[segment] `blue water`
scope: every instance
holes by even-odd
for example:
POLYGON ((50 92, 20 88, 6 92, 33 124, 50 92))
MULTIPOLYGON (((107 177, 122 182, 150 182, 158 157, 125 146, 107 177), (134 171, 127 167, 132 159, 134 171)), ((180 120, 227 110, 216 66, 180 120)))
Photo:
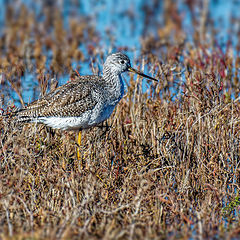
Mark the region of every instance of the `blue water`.
MULTIPOLYGON (((100 39, 99 46, 99 51, 103 52, 105 56, 109 53, 127 47, 125 51, 131 59, 135 67, 135 61, 141 52, 141 39, 145 36, 151 36, 158 37, 158 28, 164 26, 164 1, 126 0, 90 0, 86 1, 82 0, 55 0, 56 6, 61 12, 64 23, 64 27, 68 30, 69 18, 73 16, 81 21, 82 17, 87 18, 90 25, 94 26, 100 39), (147 15, 148 9, 152 11, 147 15)), ((219 31, 216 35, 220 43, 222 50, 225 51, 227 42, 230 38, 234 47, 237 43, 237 31, 239 31, 239 24, 230 22, 232 17, 240 19, 240 0, 209 0, 209 19, 219 31), (229 35, 229 29, 233 29, 233 34, 229 35)), ((44 20, 42 12, 45 1, 35 0, 0 0, 0 37, 3 33, 4 29, 4 21, 6 9, 6 4, 14 5, 16 9, 23 3, 33 12, 38 16, 40 22, 44 20)), ((187 36, 187 41, 192 42, 193 38, 194 28, 192 23, 193 19, 192 13, 183 0, 177 1, 178 11, 183 18, 183 27, 187 36)), ((35 77, 35 73, 29 73, 24 76, 23 92, 23 96, 25 103, 30 101, 39 96, 34 96, 30 89, 37 84, 35 77)), ((90 58, 83 62, 73 62, 72 65, 73 68, 80 66, 81 74, 83 75, 92 73, 91 67, 89 63, 90 58)), ((58 76, 59 83, 62 84, 68 80, 68 75, 58 76)), ((88 56, 86 43, 78 47, 83 51, 84 55, 88 56)), ((201 11, 196 8, 193 15, 198 17, 201 15, 201 11)), ((102 62, 99 58, 95 65, 99 66, 101 71, 102 62)), ((146 91, 148 85, 145 80, 143 84, 143 91, 146 91)), ((18 97, 13 93, 13 98, 17 103, 18 97)), ((144 73, 149 74, 147 65, 144 73)), ((50 57, 52 53, 43 53, 50 57)), ((234 51, 235 57, 238 51, 234 51)), ((127 81, 130 78, 126 77, 127 81)))

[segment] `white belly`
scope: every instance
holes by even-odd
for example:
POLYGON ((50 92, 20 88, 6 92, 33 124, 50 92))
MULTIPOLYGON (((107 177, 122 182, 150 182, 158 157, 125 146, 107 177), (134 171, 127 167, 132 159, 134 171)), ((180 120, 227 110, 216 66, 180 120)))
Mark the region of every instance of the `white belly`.
POLYGON ((89 124, 90 115, 89 113, 85 113, 80 117, 54 117, 56 116, 48 117, 41 117, 37 119, 33 120, 33 122, 43 123, 44 124, 48 126, 56 129, 69 130, 75 130, 82 129, 90 127, 89 124))
POLYGON ((100 111, 99 112, 95 117, 94 115, 92 119, 91 119, 92 121, 97 123, 98 124, 104 121, 110 117, 115 107, 114 105, 110 105, 106 107, 105 107, 100 111))
POLYGON ((81 116, 77 117, 57 117, 53 116, 49 117, 40 117, 36 119, 33 119, 32 122, 42 123, 48 126, 56 129, 69 130, 73 130, 84 129, 89 128, 95 126, 104 121, 110 117, 113 111, 115 106, 111 105, 106 107, 96 106, 93 110, 85 112, 81 116))

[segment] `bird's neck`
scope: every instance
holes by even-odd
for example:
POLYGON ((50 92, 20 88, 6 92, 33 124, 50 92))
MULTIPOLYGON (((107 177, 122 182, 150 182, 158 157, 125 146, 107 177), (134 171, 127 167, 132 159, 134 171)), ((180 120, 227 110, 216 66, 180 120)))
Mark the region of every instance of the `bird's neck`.
POLYGON ((113 69, 107 68, 109 67, 104 67, 103 70, 103 80, 108 91, 117 98, 121 99, 124 93, 124 84, 120 73, 112 70, 113 69))

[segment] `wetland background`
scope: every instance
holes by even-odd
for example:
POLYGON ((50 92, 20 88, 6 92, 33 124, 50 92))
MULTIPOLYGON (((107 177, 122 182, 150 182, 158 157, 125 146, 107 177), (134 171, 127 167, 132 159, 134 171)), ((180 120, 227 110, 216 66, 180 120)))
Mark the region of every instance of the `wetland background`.
POLYGON ((100 74, 103 62, 110 52, 123 51, 129 55, 133 66, 159 79, 159 84, 125 73, 126 93, 108 121, 109 128, 95 128, 84 131, 81 148, 81 159, 77 159, 76 133, 50 130, 41 125, 27 124, 20 126, 0 116, 0 170, 0 235, 2 239, 58 239, 215 239, 237 239, 240 235, 240 199, 239 195, 240 177, 239 95, 240 41, 240 2, 235 0, 229 1, 212 0, 174 1, 144 1, 140 0, 122 1, 88 1, 74 0, 42 1, 0 0, 0 106, 3 113, 11 113, 12 108, 19 107, 40 97, 50 90, 71 80, 76 68, 81 75, 100 74))

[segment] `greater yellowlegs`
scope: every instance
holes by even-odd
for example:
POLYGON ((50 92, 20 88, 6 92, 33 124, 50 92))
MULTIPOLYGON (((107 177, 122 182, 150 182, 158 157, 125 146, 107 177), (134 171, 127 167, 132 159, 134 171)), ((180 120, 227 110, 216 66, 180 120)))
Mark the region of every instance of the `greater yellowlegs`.
POLYGON ((16 116, 17 121, 42 123, 53 128, 65 130, 79 130, 78 142, 80 145, 81 137, 81 130, 89 128, 97 125, 110 117, 115 107, 124 95, 124 84, 121 75, 124 72, 129 71, 137 74, 152 80, 157 81, 156 79, 146 75, 132 67, 128 56, 122 53, 115 53, 108 56, 103 66, 103 75, 101 76, 94 75, 86 76, 80 76, 64 85, 59 87, 42 98, 31 103, 27 106, 18 110, 13 114, 16 116))
POLYGON ((17 121, 26 122, 33 122, 42 123, 53 128, 65 130, 81 130, 95 126, 109 118, 118 102, 120 101, 124 93, 124 84, 121 75, 124 72, 129 71, 135 73, 152 80, 157 81, 156 79, 146 75, 139 71, 131 67, 129 58, 124 53, 115 53, 108 56, 103 66, 103 75, 101 76, 94 75, 84 76, 79 76, 64 85, 59 87, 45 96, 31 103, 27 106, 16 111, 15 113, 17 121))

